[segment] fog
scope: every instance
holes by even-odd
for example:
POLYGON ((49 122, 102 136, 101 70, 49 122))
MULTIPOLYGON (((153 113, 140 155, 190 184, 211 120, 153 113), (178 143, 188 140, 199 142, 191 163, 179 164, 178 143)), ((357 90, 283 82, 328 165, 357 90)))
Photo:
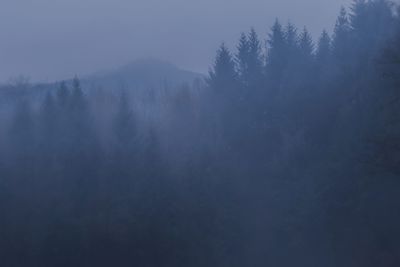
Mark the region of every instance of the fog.
POLYGON ((255 27, 259 34, 264 37, 275 19, 279 17, 283 22, 290 21, 301 27, 307 26, 316 38, 323 28, 332 31, 337 14, 341 5, 349 6, 350 0, 207 0, 200 1, 186 0, 49 0, 2 0, 0 12, 0 82, 21 74, 29 77, 34 81, 49 81, 70 78, 76 74, 83 75, 125 64, 134 59, 145 57, 153 57, 170 61, 183 68, 202 73, 207 73, 216 47, 224 40, 230 47, 234 45, 241 31, 246 31, 251 27, 255 27))
POLYGON ((338 2, 225 2, 149 1, 134 5, 121 1, 108 2, 40 1, 25 3, 15 0, 0 12, 4 37, 0 44, 2 74, 4 78, 21 73, 32 75, 33 82, 22 76, 0 85, 0 267, 73 266, 120 267, 304 267, 396 267, 400 266, 400 193, 400 5, 387 0, 355 0, 346 8, 339 8, 338 2))

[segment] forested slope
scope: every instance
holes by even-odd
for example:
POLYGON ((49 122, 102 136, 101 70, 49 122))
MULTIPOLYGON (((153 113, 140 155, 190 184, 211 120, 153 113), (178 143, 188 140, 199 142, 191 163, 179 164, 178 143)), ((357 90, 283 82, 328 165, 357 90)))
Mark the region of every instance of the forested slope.
POLYGON ((153 90, 138 98, 133 88, 85 90, 78 79, 44 91, 17 90, 2 103, 0 144, 0 266, 358 266, 399 266, 400 180, 400 19, 398 6, 384 0, 354 1, 350 10, 341 9, 332 36, 325 30, 315 42, 306 28, 300 30, 293 24, 282 24, 277 20, 265 38, 259 38, 255 30, 243 33, 235 50, 231 52, 226 45, 221 45, 206 81, 177 87, 173 90, 153 90))

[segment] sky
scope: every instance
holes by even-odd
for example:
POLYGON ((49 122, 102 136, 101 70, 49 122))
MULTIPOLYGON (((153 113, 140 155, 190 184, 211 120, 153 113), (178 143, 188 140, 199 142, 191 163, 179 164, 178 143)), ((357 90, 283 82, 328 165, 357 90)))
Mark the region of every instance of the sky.
POLYGON ((241 32, 247 31, 253 26, 264 40, 275 19, 279 18, 284 25, 289 21, 302 28, 306 25, 316 39, 323 28, 331 32, 341 5, 348 7, 351 0, 0 0, 0 82, 6 82, 12 77, 23 75, 34 81, 44 82, 70 78, 75 75, 85 75, 95 72, 118 67, 138 58, 155 58, 169 61, 184 69, 206 73, 211 64, 218 46, 223 42, 233 49, 241 32))

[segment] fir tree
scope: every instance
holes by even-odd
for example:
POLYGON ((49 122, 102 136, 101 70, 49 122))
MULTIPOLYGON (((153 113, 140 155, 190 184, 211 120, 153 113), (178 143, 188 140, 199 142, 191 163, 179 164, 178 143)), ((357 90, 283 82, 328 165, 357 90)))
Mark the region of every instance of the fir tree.
POLYGON ((349 55, 351 47, 350 46, 350 26, 348 18, 347 13, 344 7, 342 7, 338 16, 334 30, 332 45, 332 52, 334 57, 336 61, 344 62, 349 59, 347 56, 349 55))
POLYGON ((249 42, 245 33, 242 33, 237 48, 238 51, 236 57, 237 66, 238 70, 238 74, 242 83, 246 87, 248 86, 249 74, 249 61, 250 47, 249 42))
POLYGON ((282 26, 278 20, 276 20, 272 28, 267 41, 268 46, 266 67, 267 71, 267 75, 270 81, 276 86, 282 78, 283 73, 287 63, 286 43, 285 36, 282 26))
POLYGON ((40 111, 40 128, 41 132, 40 136, 42 137, 42 146, 50 148, 55 140, 57 132, 58 116, 56 102, 52 93, 50 91, 46 93, 44 102, 42 104, 40 111))
POLYGON ((16 160, 20 163, 24 165, 33 162, 31 162, 36 144, 35 131, 35 122, 32 109, 31 104, 28 99, 20 99, 18 103, 17 103, 9 133, 10 141, 9 145, 13 146, 11 152, 16 156, 16 160))
POLYGON ((254 28, 253 27, 250 31, 248 39, 249 41, 249 60, 248 64, 249 68, 249 73, 251 74, 250 79, 250 86, 253 87, 257 86, 261 81, 262 77, 262 69, 263 65, 262 60, 262 56, 261 43, 256 32, 254 28))
POLYGON ((235 63, 231 54, 229 50, 224 43, 222 44, 217 52, 217 54, 213 68, 210 70, 209 75, 208 82, 209 86, 215 90, 231 90, 235 89, 237 81, 237 76, 235 63))
POLYGON ((293 24, 289 22, 286 27, 285 30, 285 35, 286 47, 287 51, 286 51, 288 59, 291 60, 295 61, 298 55, 299 44, 299 40, 298 29, 293 24))
POLYGON ((300 54, 303 59, 303 60, 310 61, 312 60, 314 50, 314 46, 312 38, 310 34, 307 29, 308 28, 304 28, 303 32, 300 34, 299 41, 299 48, 300 54))
POLYGON ((70 93, 65 81, 62 81, 58 90, 57 91, 57 105, 61 108, 65 108, 67 105, 69 101, 70 93))
POLYGON ((317 48, 316 53, 316 59, 318 67, 327 66, 328 63, 331 55, 331 39, 329 35, 326 30, 323 30, 323 31, 319 39, 317 48))

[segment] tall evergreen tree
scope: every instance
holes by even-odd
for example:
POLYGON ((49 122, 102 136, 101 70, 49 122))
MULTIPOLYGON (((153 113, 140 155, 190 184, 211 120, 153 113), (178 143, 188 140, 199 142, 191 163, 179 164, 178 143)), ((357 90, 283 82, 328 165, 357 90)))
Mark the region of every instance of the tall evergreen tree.
POLYGON ((285 35, 286 47, 287 51, 286 52, 288 57, 290 61, 296 61, 298 55, 299 45, 299 37, 298 30, 295 25, 289 22, 286 27, 285 30, 285 35))
POLYGON ((120 147, 124 147, 130 149, 136 140, 136 135, 137 131, 136 126, 135 119, 133 111, 131 107, 130 98, 128 94, 124 91, 121 95, 119 100, 117 113, 114 120, 113 128, 115 132, 115 139, 120 147))
POLYGON ((85 100, 82 89, 81 87, 79 78, 77 76, 73 79, 72 86, 72 91, 71 98, 71 102, 70 102, 72 110, 76 111, 77 112, 82 112, 85 107, 85 100))
POLYGON ((346 62, 346 60, 349 60, 348 56, 351 52, 350 41, 350 26, 346 10, 344 7, 342 7, 338 16, 334 30, 332 45, 332 52, 334 57, 337 62, 346 62))
POLYGON ((374 65, 374 59, 377 53, 384 45, 384 43, 392 33, 393 29, 393 17, 392 4, 386 0, 375 0, 371 1, 361 0, 354 0, 351 7, 350 18, 350 23, 354 49, 357 55, 359 67, 364 68, 370 65, 374 65))
POLYGON ((79 166, 89 167, 85 171, 90 171, 91 164, 87 163, 91 160, 95 161, 97 141, 94 132, 93 120, 91 118, 92 114, 90 112, 89 105, 81 87, 78 77, 75 77, 72 85, 72 91, 68 111, 68 117, 67 121, 70 128, 68 142, 71 148, 70 151, 70 156, 75 159, 79 154, 81 159, 82 160, 74 162, 79 166))
POLYGON ((247 37, 244 33, 241 36, 238 47, 238 53, 236 57, 238 68, 238 73, 243 86, 248 89, 256 87, 261 82, 263 73, 263 66, 262 57, 261 44, 256 31, 252 28, 247 37))
POLYGON ((65 108, 67 105, 69 101, 70 94, 69 90, 65 81, 62 81, 58 90, 57 91, 57 105, 61 108, 65 108))
POLYGON ((213 68, 209 72, 209 77, 207 81, 210 87, 215 90, 232 90, 236 88, 237 82, 237 75, 235 63, 233 58, 229 50, 224 43, 222 44, 217 52, 217 54, 213 68))
POLYGON ((285 34, 282 28, 282 26, 278 20, 276 20, 272 28, 267 41, 268 46, 267 53, 267 60, 266 64, 267 76, 269 81, 273 83, 275 88, 279 83, 283 77, 283 73, 287 63, 286 57, 287 57, 285 34))
POLYGON ((14 155, 17 162, 22 166, 26 165, 28 166, 22 167, 28 169, 33 167, 26 164, 31 164, 34 156, 34 151, 36 147, 35 123, 35 119, 33 115, 33 110, 30 102, 26 99, 20 99, 16 106, 9 133, 9 144, 11 147, 11 157, 14 155))
POLYGON ((55 149, 54 144, 56 142, 57 132, 58 120, 58 116, 56 102, 53 95, 51 91, 46 93, 44 101, 41 106, 39 119, 40 123, 40 131, 41 131, 40 135, 41 139, 40 142, 41 146, 46 152, 46 154, 53 154, 55 149))
POLYGON ((130 98, 127 92, 123 91, 120 97, 117 108, 117 112, 114 117, 112 126, 113 132, 113 155, 115 172, 124 175, 128 175, 136 170, 136 168, 140 159, 141 150, 136 122, 135 116, 131 106, 130 98))
POLYGON ((261 43, 256 32, 254 28, 253 27, 250 31, 248 39, 249 41, 249 71, 252 77, 251 78, 251 82, 252 86, 254 86, 258 84, 261 80, 262 76, 262 69, 263 65, 262 60, 263 62, 262 56, 261 43))
POLYGON ((90 135, 89 131, 90 127, 89 125, 90 123, 89 115, 88 104, 82 90, 78 77, 75 77, 73 80, 71 97, 70 98, 68 114, 72 129, 73 137, 81 140, 91 138, 87 135, 90 135))
POLYGON ((311 36, 306 27, 300 35, 299 40, 299 49, 300 55, 304 61, 309 62, 311 61, 313 56, 314 50, 314 44, 311 36))
POLYGON ((238 70, 238 74, 243 85, 246 87, 248 86, 249 74, 250 76, 249 69, 249 62, 250 47, 248 39, 245 33, 242 33, 237 48, 238 51, 236 57, 237 66, 238 70))
POLYGON ((365 27, 369 27, 370 26, 367 20, 371 18, 368 18, 368 5, 366 0, 353 0, 353 2, 351 8, 351 12, 349 16, 349 19, 351 28, 357 32, 361 32, 365 31, 365 27))
POLYGON ((325 30, 324 29, 319 39, 317 48, 316 53, 316 58, 317 66, 320 68, 324 66, 326 68, 330 58, 331 54, 331 39, 327 31, 325 30))

